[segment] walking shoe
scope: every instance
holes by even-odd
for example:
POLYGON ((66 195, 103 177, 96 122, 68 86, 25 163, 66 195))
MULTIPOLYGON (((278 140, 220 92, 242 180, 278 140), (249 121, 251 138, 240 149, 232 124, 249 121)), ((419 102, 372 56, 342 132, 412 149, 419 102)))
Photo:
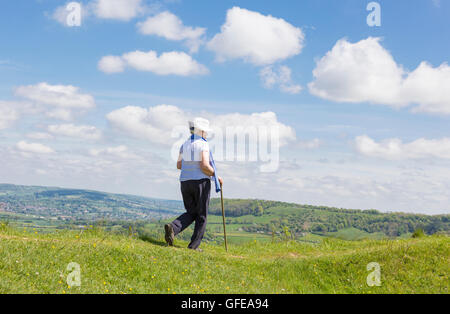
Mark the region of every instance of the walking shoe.
POLYGON ((165 241, 167 242, 168 246, 173 246, 174 240, 174 235, 173 226, 170 224, 166 224, 165 227, 165 241))

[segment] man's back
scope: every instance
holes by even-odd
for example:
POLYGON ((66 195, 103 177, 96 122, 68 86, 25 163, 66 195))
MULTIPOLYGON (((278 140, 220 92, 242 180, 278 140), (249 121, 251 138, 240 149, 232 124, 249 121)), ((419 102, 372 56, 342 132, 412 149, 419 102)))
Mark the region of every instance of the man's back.
POLYGON ((202 153, 205 152, 209 152, 209 146, 208 142, 201 137, 196 135, 193 135, 183 144, 180 150, 180 154, 182 155, 182 166, 180 178, 180 181, 199 180, 206 179, 210 179, 210 177, 204 174, 201 169, 202 153))

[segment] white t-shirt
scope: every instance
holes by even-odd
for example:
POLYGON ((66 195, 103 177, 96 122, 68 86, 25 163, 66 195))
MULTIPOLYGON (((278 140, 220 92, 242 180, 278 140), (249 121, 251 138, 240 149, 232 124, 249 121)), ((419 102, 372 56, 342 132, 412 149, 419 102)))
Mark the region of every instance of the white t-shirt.
POLYGON ((206 179, 210 179, 210 177, 204 174, 200 167, 202 159, 202 153, 205 152, 209 153, 209 143, 200 136, 195 135, 189 138, 180 148, 180 153, 182 156, 182 168, 180 177, 180 181, 199 180, 206 179))

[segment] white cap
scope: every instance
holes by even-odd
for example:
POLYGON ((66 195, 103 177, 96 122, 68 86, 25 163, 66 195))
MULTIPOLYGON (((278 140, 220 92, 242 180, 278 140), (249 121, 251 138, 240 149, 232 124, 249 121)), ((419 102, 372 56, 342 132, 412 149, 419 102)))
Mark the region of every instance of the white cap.
POLYGON ((213 130, 210 127, 210 122, 207 120, 203 118, 198 117, 194 119, 195 120, 189 122, 189 126, 191 130, 191 132, 199 131, 203 131, 209 133, 213 130))

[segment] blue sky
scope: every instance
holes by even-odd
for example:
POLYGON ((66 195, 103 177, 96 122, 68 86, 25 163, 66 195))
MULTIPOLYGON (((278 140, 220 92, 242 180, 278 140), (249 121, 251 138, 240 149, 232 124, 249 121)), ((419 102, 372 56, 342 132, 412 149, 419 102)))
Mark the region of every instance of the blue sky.
POLYGON ((229 182, 228 197, 261 198, 331 206, 431 213, 450 213, 450 90, 450 70, 448 66, 450 47, 450 5, 446 1, 418 0, 377 1, 381 6, 382 26, 370 28, 366 22, 368 1, 332 0, 300 1, 146 1, 100 0, 82 1, 83 13, 80 27, 67 27, 57 9, 65 8, 66 2, 49 0, 29 1, 19 0, 4 2, 0 11, 0 112, 4 117, 0 122, 0 152, 6 165, 0 169, 1 182, 86 188, 174 199, 179 199, 176 170, 170 157, 170 125, 181 123, 183 117, 205 115, 214 123, 264 123, 257 114, 273 112, 270 122, 283 127, 287 132, 280 135, 288 142, 281 149, 281 167, 274 173, 260 173, 256 164, 229 162, 219 163, 225 182, 229 182), (165 53, 174 52, 186 63, 176 68, 157 59, 154 66, 148 69, 149 59, 141 60, 135 55, 125 56, 134 51, 154 52, 159 59, 165 53), (158 26, 143 31, 139 24, 159 17, 158 26), (116 68, 100 66, 103 59, 114 55, 116 68), (198 52, 190 50, 187 35, 199 42, 198 52), (181 27, 169 33, 174 18, 181 22, 181 27), (184 66, 191 66, 191 72, 180 72, 184 66), (223 25, 228 23, 232 31, 224 32, 223 25), (155 137, 167 137, 167 143, 163 143, 155 137))

